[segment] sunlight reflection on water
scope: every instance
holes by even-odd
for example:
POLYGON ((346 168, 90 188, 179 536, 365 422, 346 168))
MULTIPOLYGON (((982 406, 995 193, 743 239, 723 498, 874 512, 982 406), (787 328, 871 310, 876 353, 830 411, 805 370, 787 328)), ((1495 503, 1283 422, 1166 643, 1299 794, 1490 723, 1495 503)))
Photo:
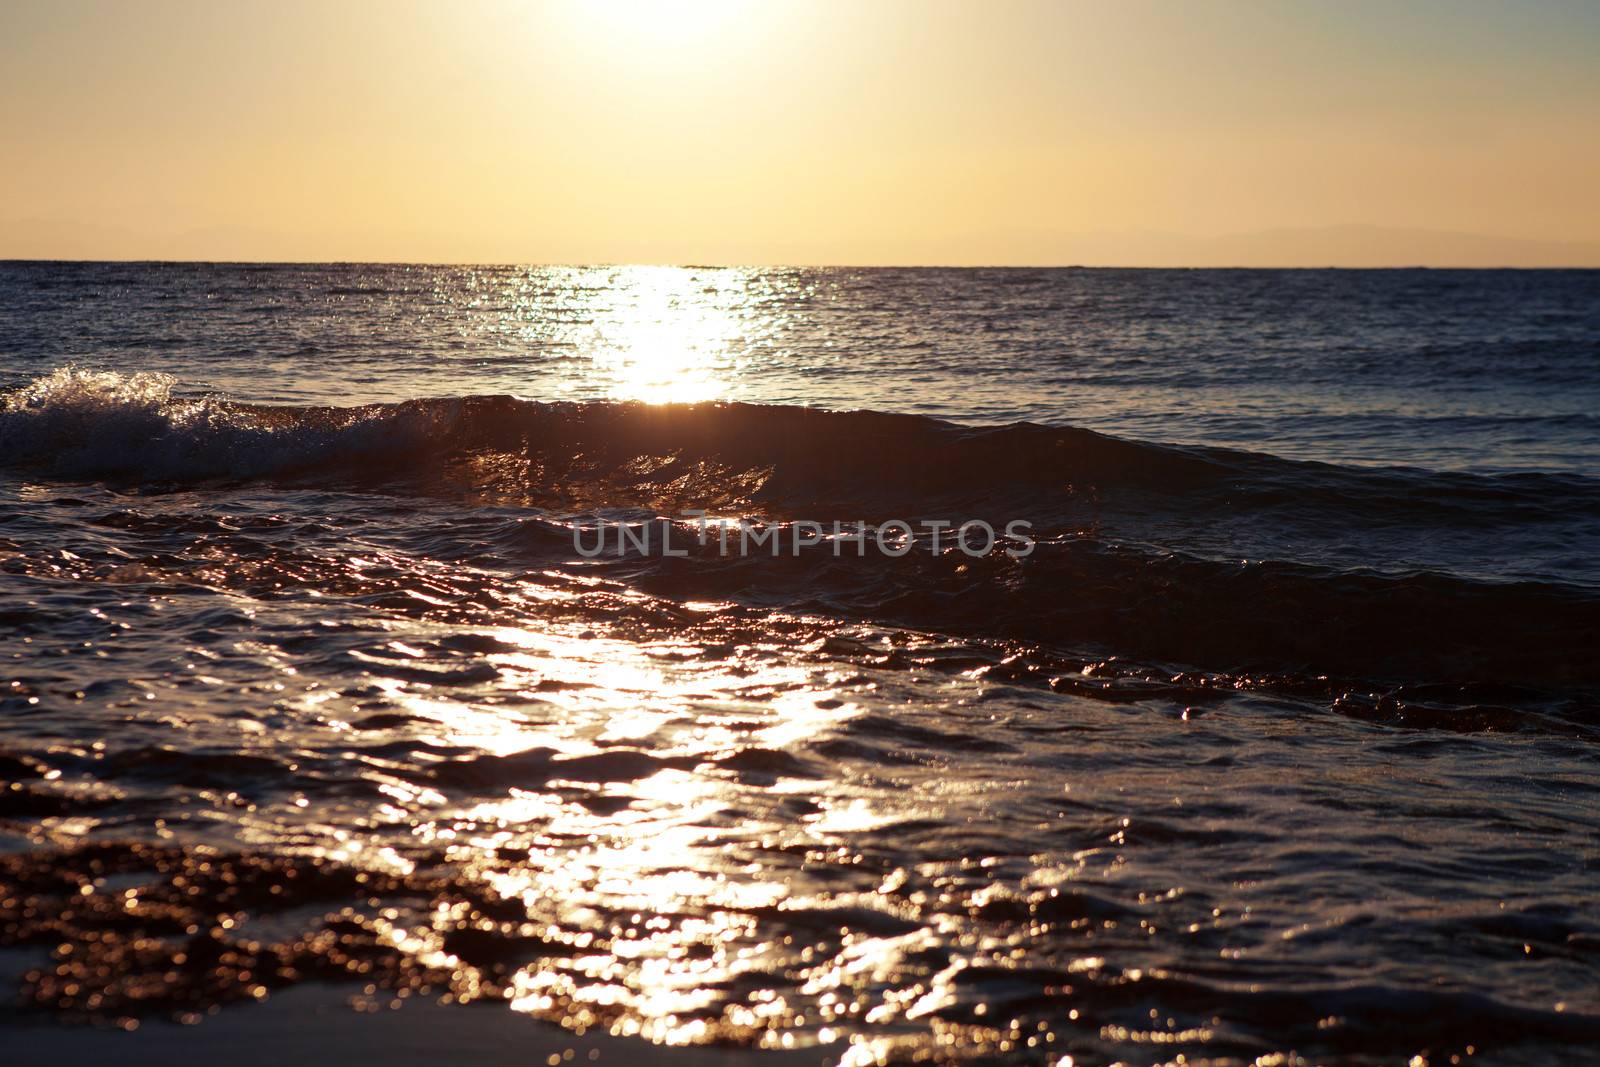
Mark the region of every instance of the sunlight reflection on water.
MULTIPOLYGON (((592 330, 592 337, 573 340, 589 357, 588 364, 562 384, 563 392, 590 395, 597 389, 611 397, 656 403, 704 401, 725 398, 742 365, 742 353, 748 336, 767 332, 772 326, 750 289, 751 276, 740 270, 700 271, 674 267, 628 266, 587 270, 583 283, 572 287, 573 326, 592 330)), ((509 314, 521 318, 527 305, 513 304, 509 314)))

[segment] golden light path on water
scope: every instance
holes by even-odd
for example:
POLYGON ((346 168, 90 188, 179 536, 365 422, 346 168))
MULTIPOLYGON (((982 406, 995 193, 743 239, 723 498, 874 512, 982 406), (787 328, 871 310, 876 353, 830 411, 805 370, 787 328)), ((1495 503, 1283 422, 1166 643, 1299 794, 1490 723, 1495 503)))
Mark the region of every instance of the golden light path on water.
MULTIPOLYGON (((694 623, 736 608, 732 603, 685 601, 681 633, 562 622, 562 610, 582 611, 598 597, 649 609, 651 598, 611 583, 569 576, 557 583, 525 579, 501 590, 499 618, 521 622, 478 628, 470 645, 485 677, 466 689, 449 686, 439 651, 461 635, 452 627, 395 621, 381 644, 351 651, 385 705, 420 724, 414 742, 443 755, 436 780, 373 760, 364 772, 385 799, 368 817, 373 833, 337 825, 307 828, 299 852, 369 870, 422 876, 412 856, 440 856, 452 887, 424 909, 384 909, 369 920, 380 941, 431 973, 448 975, 449 995, 459 1000, 501 999, 512 1009, 582 1032, 592 1026, 669 1045, 733 1042, 777 1049, 831 1044, 841 1064, 880 1063, 903 1039, 867 1037, 860 1028, 889 1024, 943 1025, 933 1014, 953 1002, 956 967, 930 981, 907 983, 908 961, 958 933, 908 921, 885 895, 906 883, 907 871, 875 872, 862 864, 863 837, 909 820, 941 818, 943 799, 971 788, 955 782, 908 794, 871 779, 822 781, 789 755, 867 715, 876 685, 805 655, 775 616, 737 642, 709 645, 694 623), (475 932, 494 945, 485 966, 482 943, 459 944, 475 932), (525 966, 515 956, 537 946, 525 966)), ((349 734, 357 717, 321 691, 303 703, 349 734)), ((412 594, 429 597, 470 576, 445 570, 412 581, 412 594)), ((265 822, 245 839, 282 848, 285 828, 265 822)), ((634 336, 650 337, 658 319, 645 315, 634 336)), ((661 383, 661 367, 653 364, 638 379, 661 383)))
POLYGON ((723 398, 739 366, 738 349, 756 314, 741 297, 745 279, 740 271, 696 272, 675 267, 631 266, 611 269, 597 301, 597 339, 588 389, 601 388, 615 398, 655 403, 704 401, 723 398))
MULTIPOLYGON (((681 1016, 714 1006, 713 987, 773 962, 747 945, 758 932, 752 911, 780 907, 791 895, 783 882, 741 877, 755 872, 686 866, 691 857, 728 842, 729 829, 708 822, 733 802, 712 778, 669 769, 634 784, 629 793, 637 809, 600 817, 548 795, 514 789, 509 799, 480 805, 463 814, 475 824, 498 827, 462 842, 448 824, 420 827, 421 838, 493 855, 527 825, 540 824, 551 837, 590 837, 596 843, 581 856, 506 870, 492 863, 479 873, 499 894, 536 912, 542 900, 600 898, 611 908, 658 916, 639 937, 574 957, 569 971, 530 967, 517 973, 507 994, 511 1008, 541 1015, 566 1004, 625 1008, 619 1031, 668 1044, 691 1044, 717 1036, 703 1018, 680 1021, 681 1016), (665 916, 702 912, 703 918, 674 922, 665 916)), ((806 671, 769 665, 755 678, 664 670, 659 653, 626 641, 507 629, 495 635, 522 650, 493 660, 506 671, 586 677, 586 687, 566 694, 566 722, 601 717, 606 724, 593 741, 603 744, 657 738, 676 721, 692 723, 679 749, 700 759, 754 742, 774 752, 860 713, 858 707, 807 685, 806 671), (778 693, 764 710, 771 722, 753 735, 731 730, 701 713, 695 702, 720 689, 749 689, 753 683, 778 693)), ((610 269, 594 313, 598 337, 586 392, 598 385, 613 398, 662 404, 722 399, 739 369, 739 345, 761 325, 737 271, 698 272, 672 267, 631 266, 610 269)), ((772 1026, 794 1021, 790 1007, 778 997, 723 1014, 725 1024, 761 1033, 782 1048, 793 1044, 793 1033, 772 1026)), ((813 834, 847 833, 888 822, 861 796, 821 809, 806 820, 813 834)), ((458 730, 440 740, 511 752, 529 740, 520 729, 498 743, 471 712, 463 713, 458 730)), ((736 834, 757 840, 786 832, 782 823, 747 820, 736 834)), ((824 1014, 849 1015, 850 1007, 814 979, 824 1014)), ((853 970, 885 965, 864 942, 851 952, 853 970)), ((877 1058, 865 1045, 855 1058, 864 1063, 877 1058)))
MULTIPOLYGON (((464 814, 474 823, 505 828, 466 840, 465 848, 492 852, 534 822, 552 838, 592 838, 594 846, 549 864, 485 870, 482 877, 505 899, 519 901, 533 913, 548 899, 603 901, 609 909, 651 916, 637 936, 611 942, 606 951, 575 954, 572 968, 584 977, 541 967, 517 972, 508 999, 513 1010, 545 1012, 561 1004, 625 1008, 629 1014, 621 1030, 673 1044, 693 1043, 711 1035, 703 1019, 679 1023, 680 1016, 712 1005, 711 986, 753 965, 730 941, 756 933, 752 922, 736 917, 753 909, 778 907, 789 894, 781 883, 744 880, 736 872, 694 862, 728 841, 728 829, 708 822, 735 801, 717 781, 671 768, 629 785, 630 809, 602 816, 547 795, 515 789, 507 800, 479 805, 464 814), (672 921, 690 910, 707 913, 702 919, 672 921)), ((644 647, 629 641, 507 629, 494 635, 523 650, 493 658, 510 676, 584 678, 586 686, 564 694, 562 722, 592 722, 600 728, 593 741, 605 745, 656 737, 681 722, 680 737, 662 753, 706 760, 755 740, 773 750, 850 717, 856 709, 819 710, 832 693, 805 688, 805 671, 771 666, 752 676, 736 677, 725 670, 673 669, 661 661, 694 656, 694 647, 644 647), (753 686, 778 693, 765 709, 771 723, 744 739, 698 707, 708 694, 753 686)), ((771 822, 746 824, 739 832, 748 837, 776 834, 785 828, 771 822)), ((456 840, 455 831, 428 826, 420 836, 432 842, 456 840)))
MULTIPOLYGON (((764 914, 848 904, 852 894, 814 893, 737 856, 777 847, 848 848, 849 835, 894 821, 868 794, 846 787, 829 796, 814 796, 815 784, 777 775, 760 780, 760 792, 781 802, 791 795, 811 812, 792 824, 752 794, 750 784, 715 773, 719 761, 751 752, 780 753, 864 714, 848 690, 830 685, 830 672, 793 665, 769 654, 708 658, 694 641, 624 639, 588 628, 547 625, 488 629, 496 694, 538 694, 537 716, 509 713, 507 704, 445 698, 430 686, 382 675, 382 663, 423 663, 433 633, 402 627, 378 654, 364 655, 387 702, 437 727, 419 741, 514 760, 541 750, 577 769, 463 808, 437 789, 389 776, 380 788, 390 802, 374 815, 381 822, 410 823, 413 844, 442 852, 460 883, 472 883, 528 919, 494 929, 495 936, 530 937, 546 945, 545 960, 516 971, 495 991, 485 989, 475 968, 449 950, 449 932, 471 917, 467 905, 439 901, 426 922, 386 915, 377 920, 386 942, 424 966, 452 975, 457 998, 503 997, 510 1007, 580 1030, 592 1025, 666 1044, 695 1044, 741 1032, 768 1047, 793 1047, 795 1040, 832 1042, 834 1031, 815 1022, 858 1020, 877 1005, 849 995, 850 973, 892 971, 894 960, 920 938, 850 937, 836 960, 817 959, 803 993, 813 1005, 809 1039, 804 1010, 781 996, 723 1005, 719 989, 797 962, 787 937, 773 943, 764 914), (643 744, 660 767, 641 770, 584 764, 643 744)), ((410 874, 410 865, 387 839, 342 832, 308 850, 321 857, 410 874)), ((529 583, 523 592, 544 605, 570 595, 529 583)), ((877 1057, 864 1045, 855 1061, 869 1063, 877 1057)))

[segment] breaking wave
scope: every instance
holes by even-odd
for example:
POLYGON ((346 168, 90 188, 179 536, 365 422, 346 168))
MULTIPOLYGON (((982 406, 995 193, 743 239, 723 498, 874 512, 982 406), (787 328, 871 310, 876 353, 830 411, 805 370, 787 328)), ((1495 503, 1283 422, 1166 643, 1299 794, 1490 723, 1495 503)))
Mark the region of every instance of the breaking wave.
POLYGON ((147 490, 266 479, 328 490, 373 489, 534 510, 492 513, 493 559, 484 560, 482 524, 459 538, 446 528, 429 534, 428 553, 521 567, 579 565, 571 529, 593 514, 670 518, 691 508, 768 520, 1027 519, 1038 543, 1028 558, 919 550, 899 560, 841 552, 826 542, 807 552, 731 557, 697 546, 685 558, 601 559, 645 591, 684 598, 739 597, 941 631, 1091 646, 1172 666, 1338 678, 1587 687, 1600 682, 1600 593, 1572 559, 1600 515, 1600 485, 1577 476, 1440 474, 1421 470, 1348 468, 1217 449, 1180 448, 1031 423, 980 429, 918 416, 729 403, 677 405, 542 402, 509 396, 470 396, 355 407, 266 407, 180 393, 166 376, 63 369, 8 394, 0 412, 0 441, 7 466, 58 478, 96 478, 147 490))

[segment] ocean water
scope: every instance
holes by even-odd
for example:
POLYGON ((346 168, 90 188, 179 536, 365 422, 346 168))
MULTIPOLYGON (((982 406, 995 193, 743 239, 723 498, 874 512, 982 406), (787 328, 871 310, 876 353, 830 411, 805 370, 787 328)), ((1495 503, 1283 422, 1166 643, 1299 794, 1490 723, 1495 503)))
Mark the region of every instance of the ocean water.
POLYGON ((578 1031, 600 1028, 654 1042, 813 1050, 820 1062, 1223 1063, 1594 1062, 1600 1023, 1600 272, 717 269, 5 263, 0 279, 0 947, 16 965, 0 1024, 198 1020, 301 984, 489 1002, 578 1031))

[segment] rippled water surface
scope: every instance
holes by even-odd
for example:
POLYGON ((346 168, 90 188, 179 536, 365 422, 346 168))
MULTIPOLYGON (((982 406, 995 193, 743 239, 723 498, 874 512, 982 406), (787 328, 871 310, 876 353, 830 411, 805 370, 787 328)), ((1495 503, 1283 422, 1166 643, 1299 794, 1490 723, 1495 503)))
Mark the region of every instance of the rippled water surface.
POLYGON ((887 271, 0 264, 0 942, 23 963, 0 1023, 185 1019, 310 982, 504 1004, 510 1011, 663 1043, 811 1049, 825 1062, 991 1061, 1577 1063, 1600 1047, 1600 569, 1599 565, 1600 274, 1586 272, 887 271), (1031 525, 976 552, 930 537, 923 520, 1031 525), (724 552, 686 510, 776 534, 781 551, 724 552), (653 536, 654 551, 577 550, 606 524, 653 536))

